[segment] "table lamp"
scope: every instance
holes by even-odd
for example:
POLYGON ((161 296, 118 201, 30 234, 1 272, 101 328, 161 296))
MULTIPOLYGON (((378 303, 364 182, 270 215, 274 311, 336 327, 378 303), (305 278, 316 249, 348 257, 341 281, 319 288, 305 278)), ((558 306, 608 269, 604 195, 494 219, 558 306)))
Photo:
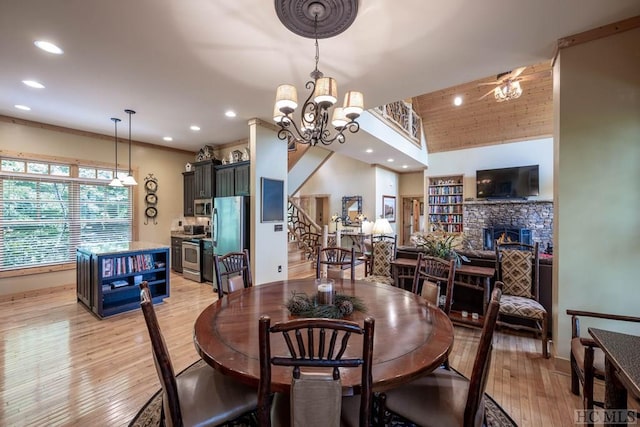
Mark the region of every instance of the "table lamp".
POLYGON ((372 234, 393 234, 393 230, 389 222, 386 218, 378 218, 373 225, 372 230, 372 234))

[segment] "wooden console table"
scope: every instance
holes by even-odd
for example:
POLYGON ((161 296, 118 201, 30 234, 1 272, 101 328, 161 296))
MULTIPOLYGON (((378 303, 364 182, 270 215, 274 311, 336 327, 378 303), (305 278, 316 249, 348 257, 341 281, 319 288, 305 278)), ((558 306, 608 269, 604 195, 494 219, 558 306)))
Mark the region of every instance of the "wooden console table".
MULTIPOLYGON (((473 320, 470 312, 467 317, 463 317, 461 311, 457 310, 452 310, 449 316, 451 320, 457 323, 474 326, 482 326, 491 290, 491 280, 495 274, 495 268, 487 267, 482 267, 462 264, 464 265, 456 267, 456 273, 454 281, 454 287, 461 287, 482 293, 482 310, 478 319, 473 320)), ((417 262, 417 259, 405 258, 397 258, 391 262, 392 270, 392 276, 396 287, 400 287, 409 290, 411 285, 407 288, 407 282, 412 283, 417 262)))

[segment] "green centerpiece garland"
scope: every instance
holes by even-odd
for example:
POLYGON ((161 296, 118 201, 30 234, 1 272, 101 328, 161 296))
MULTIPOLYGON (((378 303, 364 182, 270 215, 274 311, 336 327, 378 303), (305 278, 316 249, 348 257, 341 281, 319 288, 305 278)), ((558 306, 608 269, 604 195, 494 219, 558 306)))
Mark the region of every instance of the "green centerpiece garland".
POLYGON ((311 297, 303 292, 295 292, 295 290, 285 304, 290 313, 299 317, 312 318, 321 318, 340 319, 351 314, 355 311, 363 312, 367 311, 365 304, 359 297, 336 293, 333 298, 335 304, 331 305, 322 305, 317 303, 317 296, 311 297))

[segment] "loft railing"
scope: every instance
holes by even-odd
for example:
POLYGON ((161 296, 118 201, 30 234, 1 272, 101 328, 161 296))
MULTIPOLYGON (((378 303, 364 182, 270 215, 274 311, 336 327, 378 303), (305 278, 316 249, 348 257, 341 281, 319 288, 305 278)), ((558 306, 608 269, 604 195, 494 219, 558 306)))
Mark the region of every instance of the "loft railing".
POLYGON ((298 243, 298 247, 305 253, 308 259, 315 260, 317 255, 317 247, 321 244, 322 234, 322 228, 296 203, 292 197, 288 197, 288 228, 290 233, 296 237, 298 243))
POLYGON ((416 144, 420 145, 421 140, 420 135, 421 119, 413 109, 411 104, 405 101, 399 101, 377 107, 371 110, 377 114, 380 117, 391 123, 391 125, 405 135, 416 144))

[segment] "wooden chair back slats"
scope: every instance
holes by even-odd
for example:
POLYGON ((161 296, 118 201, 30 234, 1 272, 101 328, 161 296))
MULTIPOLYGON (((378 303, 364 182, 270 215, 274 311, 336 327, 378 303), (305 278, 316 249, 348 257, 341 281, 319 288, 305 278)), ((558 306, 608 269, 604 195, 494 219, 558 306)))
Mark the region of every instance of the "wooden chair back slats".
POLYGON ((242 278, 243 287, 246 288, 253 286, 248 250, 246 248, 241 252, 232 252, 222 255, 214 255, 214 267, 218 296, 220 299, 224 296, 223 284, 225 277, 227 281, 229 293, 235 291, 238 286, 237 281, 230 283, 230 279, 238 276, 242 278))
POLYGON ((419 295, 421 294, 420 284, 426 282, 434 283, 440 287, 440 294, 445 294, 446 298, 443 310, 445 313, 449 314, 451 310, 455 273, 455 260, 445 260, 440 258, 429 256, 419 253, 413 279, 412 292, 419 295))
POLYGON ((341 272, 346 268, 350 269, 350 279, 355 281, 355 248, 348 249, 339 247, 327 247, 323 248, 319 247, 317 252, 316 267, 316 278, 320 278, 322 273, 322 266, 325 265, 330 269, 333 267, 337 270, 341 272))
POLYGON ((464 416, 464 426, 474 425, 474 421, 484 395, 491 361, 492 342, 497 322, 502 292, 502 282, 496 282, 486 314, 476 356, 471 374, 464 416))
POLYGON ((259 422, 261 426, 270 426, 270 410, 272 395, 270 390, 271 372, 271 365, 293 367, 292 378, 300 378, 300 367, 332 368, 333 380, 340 380, 340 368, 353 368, 362 366, 361 389, 361 425, 368 425, 371 414, 372 392, 372 374, 374 319, 366 317, 363 328, 354 322, 337 319, 323 319, 317 318, 292 320, 271 325, 269 316, 262 316, 259 322, 260 376, 258 391, 259 422), (350 337, 355 334, 363 336, 362 357, 343 357, 348 347, 350 337), (273 334, 282 334, 289 355, 271 355, 271 340, 273 334))
POLYGON ((159 325, 155 311, 150 291, 148 287, 148 283, 145 281, 139 285, 141 290, 140 294, 141 302, 141 307, 150 337, 154 359, 154 361, 165 397, 166 406, 164 407, 165 415, 171 423, 172 426, 178 426, 182 425, 182 417, 179 400, 177 384, 174 371, 168 350, 159 325))

